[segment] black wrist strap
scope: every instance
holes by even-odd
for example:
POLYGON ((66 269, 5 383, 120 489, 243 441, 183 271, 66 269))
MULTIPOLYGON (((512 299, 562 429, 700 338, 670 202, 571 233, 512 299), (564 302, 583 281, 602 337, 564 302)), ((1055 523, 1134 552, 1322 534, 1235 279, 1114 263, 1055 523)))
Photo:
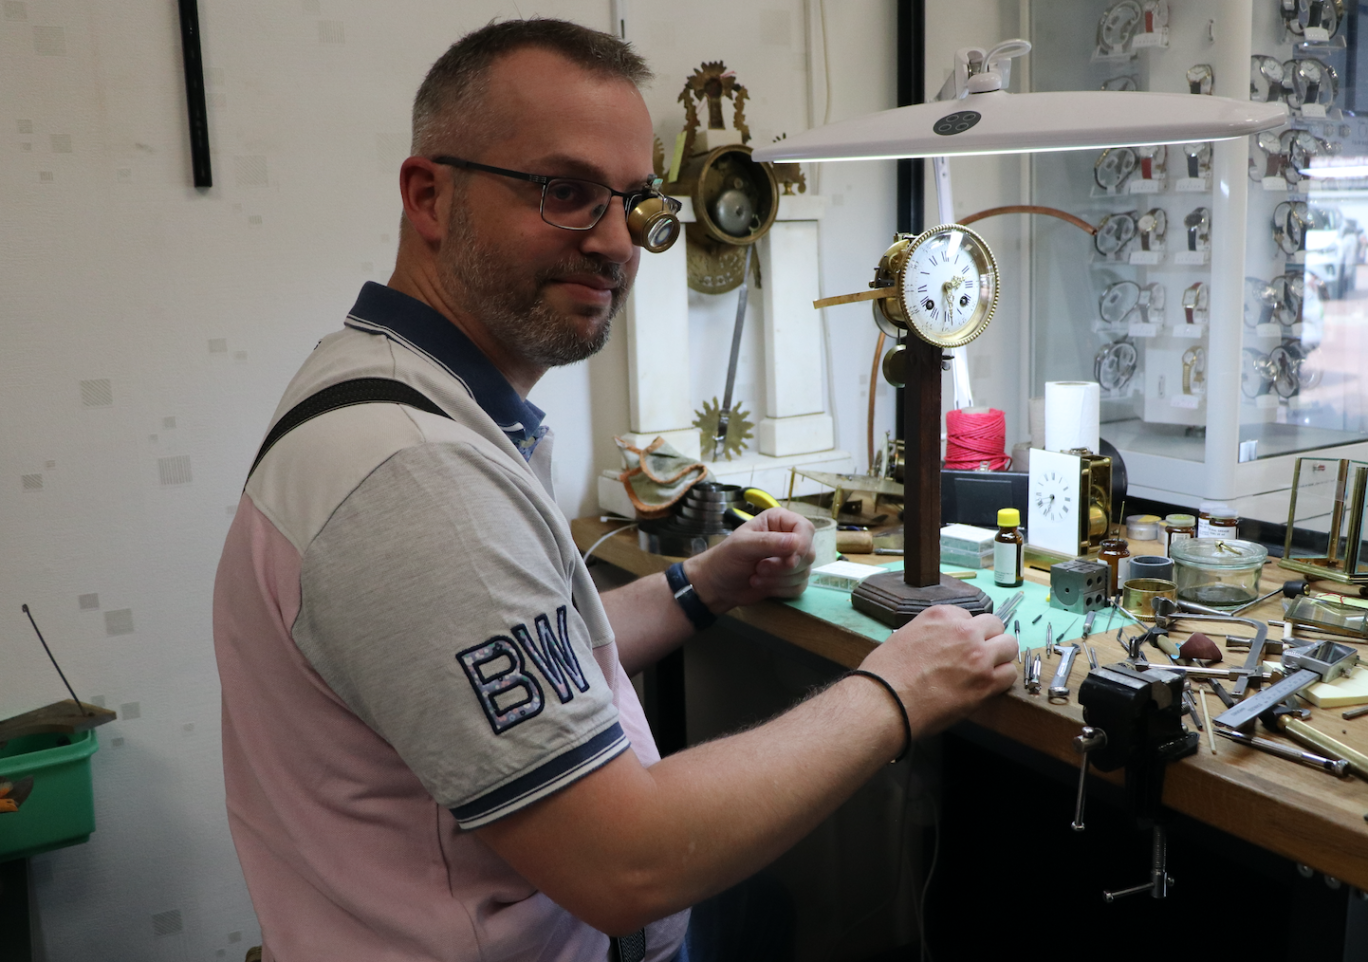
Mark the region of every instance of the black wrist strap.
POLYGON ((913 734, 910 720, 901 698, 891 684, 882 677, 872 672, 862 669, 854 669, 847 672, 844 677, 857 676, 868 678, 878 683, 889 693, 898 709, 903 722, 905 737, 904 748, 890 763, 896 763, 903 760, 910 752, 913 742, 913 734))
POLYGON ((676 562, 669 567, 665 573, 668 586, 676 601, 695 628, 701 631, 714 624, 717 618, 699 598, 684 571, 682 563, 676 562))

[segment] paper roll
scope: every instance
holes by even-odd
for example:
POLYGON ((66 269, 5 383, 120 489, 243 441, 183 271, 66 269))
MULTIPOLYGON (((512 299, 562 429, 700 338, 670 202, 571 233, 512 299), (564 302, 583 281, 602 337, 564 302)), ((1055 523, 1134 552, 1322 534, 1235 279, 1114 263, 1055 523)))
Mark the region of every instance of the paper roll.
POLYGON ((1099 453, 1100 435, 1100 388, 1098 383, 1090 381, 1058 381, 1045 384, 1045 448, 1050 451, 1065 452, 1077 449, 1085 449, 1092 453, 1099 453))

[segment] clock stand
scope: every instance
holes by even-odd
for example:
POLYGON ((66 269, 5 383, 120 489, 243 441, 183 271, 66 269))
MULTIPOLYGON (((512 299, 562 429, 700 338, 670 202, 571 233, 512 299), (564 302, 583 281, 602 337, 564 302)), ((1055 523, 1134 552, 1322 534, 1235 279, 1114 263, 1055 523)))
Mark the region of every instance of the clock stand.
POLYGON ((904 495, 904 571, 878 574, 864 579, 852 594, 852 605, 858 610, 893 628, 902 626, 928 607, 944 603, 962 607, 974 614, 990 613, 994 604, 984 592, 969 583, 940 573, 941 481, 940 435, 942 371, 946 362, 941 348, 914 336, 908 336, 905 354, 904 422, 910 433, 905 440, 904 495))

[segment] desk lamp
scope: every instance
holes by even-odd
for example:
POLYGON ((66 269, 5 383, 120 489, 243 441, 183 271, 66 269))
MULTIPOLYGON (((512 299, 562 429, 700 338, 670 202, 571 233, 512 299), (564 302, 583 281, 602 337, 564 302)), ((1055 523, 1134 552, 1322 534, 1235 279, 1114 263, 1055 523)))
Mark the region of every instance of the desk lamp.
MULTIPOLYGON (((941 226, 899 241, 881 264, 875 289, 818 303, 822 306, 859 300, 878 301, 882 315, 915 336, 906 337, 904 368, 904 420, 910 435, 905 441, 904 570, 867 577, 851 598, 856 608, 893 627, 901 626, 927 607, 948 602, 982 614, 993 605, 983 591, 939 573, 941 370, 956 358, 942 354, 946 348, 960 348, 987 327, 997 300, 997 269, 983 241, 955 221, 947 156, 1068 150, 1232 139, 1286 124, 1286 106, 1203 95, 1110 91, 1007 93, 1012 59, 1030 51, 1027 40, 1008 40, 989 50, 966 48, 956 52, 955 67, 936 101, 894 109, 816 128, 754 151, 757 162, 862 160, 932 157, 941 226), (952 274, 919 284, 921 269, 943 265, 948 256, 962 280, 952 274)), ((957 391, 957 404, 972 403, 966 391, 957 391)))

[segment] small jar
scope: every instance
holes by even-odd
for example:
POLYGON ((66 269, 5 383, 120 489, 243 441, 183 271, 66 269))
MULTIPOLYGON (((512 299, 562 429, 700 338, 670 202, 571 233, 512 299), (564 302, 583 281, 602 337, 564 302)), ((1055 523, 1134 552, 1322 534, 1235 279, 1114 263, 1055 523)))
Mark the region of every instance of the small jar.
POLYGON ((1128 580, 1130 553, 1128 543, 1124 538, 1108 538, 1102 540, 1099 547, 1098 560, 1107 564, 1110 570, 1109 579, 1109 594, 1114 595, 1121 584, 1128 580))
POLYGON ((1196 536, 1196 518, 1191 514, 1175 514, 1167 515, 1164 521, 1162 535, 1165 557, 1172 557, 1172 548, 1175 542, 1179 542, 1196 536))
POLYGON ((1147 514, 1127 516, 1126 521, 1126 532, 1128 539, 1136 541, 1161 541, 1159 527, 1161 520, 1158 516, 1147 514))
POLYGON ((1213 501, 1202 501, 1197 518, 1197 538, 1215 538, 1238 539, 1238 513, 1228 503, 1213 501))

